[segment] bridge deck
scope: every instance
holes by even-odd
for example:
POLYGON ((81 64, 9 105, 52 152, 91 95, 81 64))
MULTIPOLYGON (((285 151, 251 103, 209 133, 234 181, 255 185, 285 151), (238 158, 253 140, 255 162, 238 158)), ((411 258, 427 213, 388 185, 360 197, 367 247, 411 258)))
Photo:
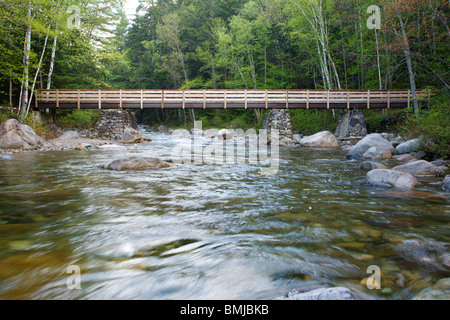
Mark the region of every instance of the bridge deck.
MULTIPOLYGON (((36 91, 35 108, 88 109, 181 109, 189 108, 200 109, 249 109, 253 108, 262 109, 338 109, 371 108, 403 108, 411 106, 412 98, 410 90, 61 90, 40 90, 36 91)), ((417 91, 417 99, 426 103, 430 97, 429 93, 422 91, 417 91)))

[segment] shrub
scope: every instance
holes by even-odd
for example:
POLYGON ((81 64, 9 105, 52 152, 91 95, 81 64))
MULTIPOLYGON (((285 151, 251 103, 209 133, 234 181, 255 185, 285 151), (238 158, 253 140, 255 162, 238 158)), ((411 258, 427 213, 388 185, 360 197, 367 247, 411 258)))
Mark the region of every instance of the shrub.
POLYGON ((422 136, 420 147, 421 150, 436 157, 442 157, 449 160, 450 158, 450 92, 441 93, 432 100, 428 109, 420 110, 419 119, 416 119, 413 110, 407 110, 404 124, 399 132, 407 138, 415 138, 422 136))
POLYGON ((58 110, 54 121, 57 126, 65 128, 86 129, 93 127, 98 120, 100 116, 101 110, 81 110, 75 109, 77 110, 58 110))

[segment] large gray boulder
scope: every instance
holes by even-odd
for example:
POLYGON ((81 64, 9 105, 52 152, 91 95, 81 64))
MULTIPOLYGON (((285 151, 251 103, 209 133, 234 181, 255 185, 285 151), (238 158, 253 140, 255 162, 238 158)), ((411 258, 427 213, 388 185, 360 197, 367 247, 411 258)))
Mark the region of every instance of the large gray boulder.
POLYGON ((420 140, 418 139, 413 139, 408 141, 407 141, 400 144, 395 148, 395 154, 404 154, 414 152, 418 150, 419 148, 420 140))
POLYGON ((363 156, 370 148, 375 147, 378 151, 382 152, 389 151, 391 154, 395 150, 391 142, 386 139, 379 133, 373 133, 375 134, 370 134, 366 136, 350 149, 345 159, 361 159, 363 156))
POLYGON ((104 167, 107 169, 119 171, 129 170, 144 169, 156 169, 167 168, 171 166, 170 164, 166 162, 156 158, 131 157, 129 158, 121 159, 113 161, 104 167))
POLYGON ((349 289, 342 287, 327 288, 323 287, 312 287, 310 288, 294 289, 285 296, 277 299, 278 300, 355 300, 355 297, 349 289))
POLYGON ((417 179, 412 175, 408 173, 394 170, 384 169, 376 169, 368 172, 366 176, 366 183, 373 186, 382 187, 404 189, 413 189, 418 183, 417 179))
POLYGON ((323 131, 310 136, 306 136, 301 139, 300 141, 300 145, 306 147, 339 147, 339 145, 337 140, 334 135, 334 134, 328 131, 323 131))
POLYGON ((438 177, 440 176, 444 176, 444 172, 438 167, 425 160, 417 160, 419 161, 415 161, 409 162, 405 164, 394 167, 393 170, 395 170, 409 173, 417 177, 428 176, 434 176, 438 177))
POLYGON ((124 132, 120 137, 121 142, 126 143, 139 143, 143 142, 144 138, 140 131, 134 129, 130 127, 126 127, 124 130, 124 132))
POLYGON ((41 146, 45 144, 45 141, 35 133, 33 129, 29 126, 20 124, 16 119, 10 119, 0 124, 0 148, 7 149, 20 149, 27 150, 34 149, 37 145, 41 146))

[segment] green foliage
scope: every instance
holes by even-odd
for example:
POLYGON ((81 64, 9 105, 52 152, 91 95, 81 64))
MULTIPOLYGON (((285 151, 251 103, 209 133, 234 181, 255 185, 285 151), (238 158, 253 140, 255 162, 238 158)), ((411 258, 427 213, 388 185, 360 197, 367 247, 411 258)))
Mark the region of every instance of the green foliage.
POLYGON ((100 116, 101 110, 81 110, 75 109, 77 110, 58 110, 56 114, 55 123, 58 126, 64 128, 86 129, 92 127, 93 127, 98 120, 100 116))
POLYGON ((445 93, 442 93, 434 98, 429 109, 424 109, 420 111, 419 119, 416 119, 413 110, 408 110, 403 125, 400 130, 401 134, 408 138, 413 138, 422 137, 420 145, 420 150, 438 157, 442 157, 449 160, 450 158, 450 92, 445 93))
POLYGON ((297 110, 291 110, 291 116, 292 126, 293 130, 300 130, 301 133, 307 135, 311 135, 321 131, 327 130, 333 132, 335 131, 338 121, 338 115, 335 117, 333 117, 332 113, 328 111, 310 110, 303 110, 299 109, 297 110))

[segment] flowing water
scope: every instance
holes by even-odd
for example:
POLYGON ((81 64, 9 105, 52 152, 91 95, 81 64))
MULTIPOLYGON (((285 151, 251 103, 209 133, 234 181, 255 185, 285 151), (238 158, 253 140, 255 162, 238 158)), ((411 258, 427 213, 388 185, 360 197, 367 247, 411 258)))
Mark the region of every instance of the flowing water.
POLYGON ((415 191, 407 192, 368 187, 364 182, 365 172, 359 169, 359 163, 343 161, 344 151, 297 148, 280 148, 280 170, 277 175, 261 176, 259 166, 246 164, 226 165, 186 164, 160 170, 120 172, 103 169, 100 165, 113 160, 134 155, 147 156, 170 160, 173 147, 181 141, 172 141, 169 134, 146 133, 152 143, 129 146, 127 151, 99 151, 26 153, 17 155, 11 160, 0 160, 0 299, 274 299, 295 288, 310 286, 343 286, 351 289, 357 299, 409 299, 438 280, 449 276, 448 261, 450 198, 437 183, 443 179, 423 179, 415 191), (381 289, 369 290, 365 284, 367 267, 377 265, 381 271, 381 289), (76 265, 81 273, 80 289, 68 289, 72 275, 66 268, 76 265))

